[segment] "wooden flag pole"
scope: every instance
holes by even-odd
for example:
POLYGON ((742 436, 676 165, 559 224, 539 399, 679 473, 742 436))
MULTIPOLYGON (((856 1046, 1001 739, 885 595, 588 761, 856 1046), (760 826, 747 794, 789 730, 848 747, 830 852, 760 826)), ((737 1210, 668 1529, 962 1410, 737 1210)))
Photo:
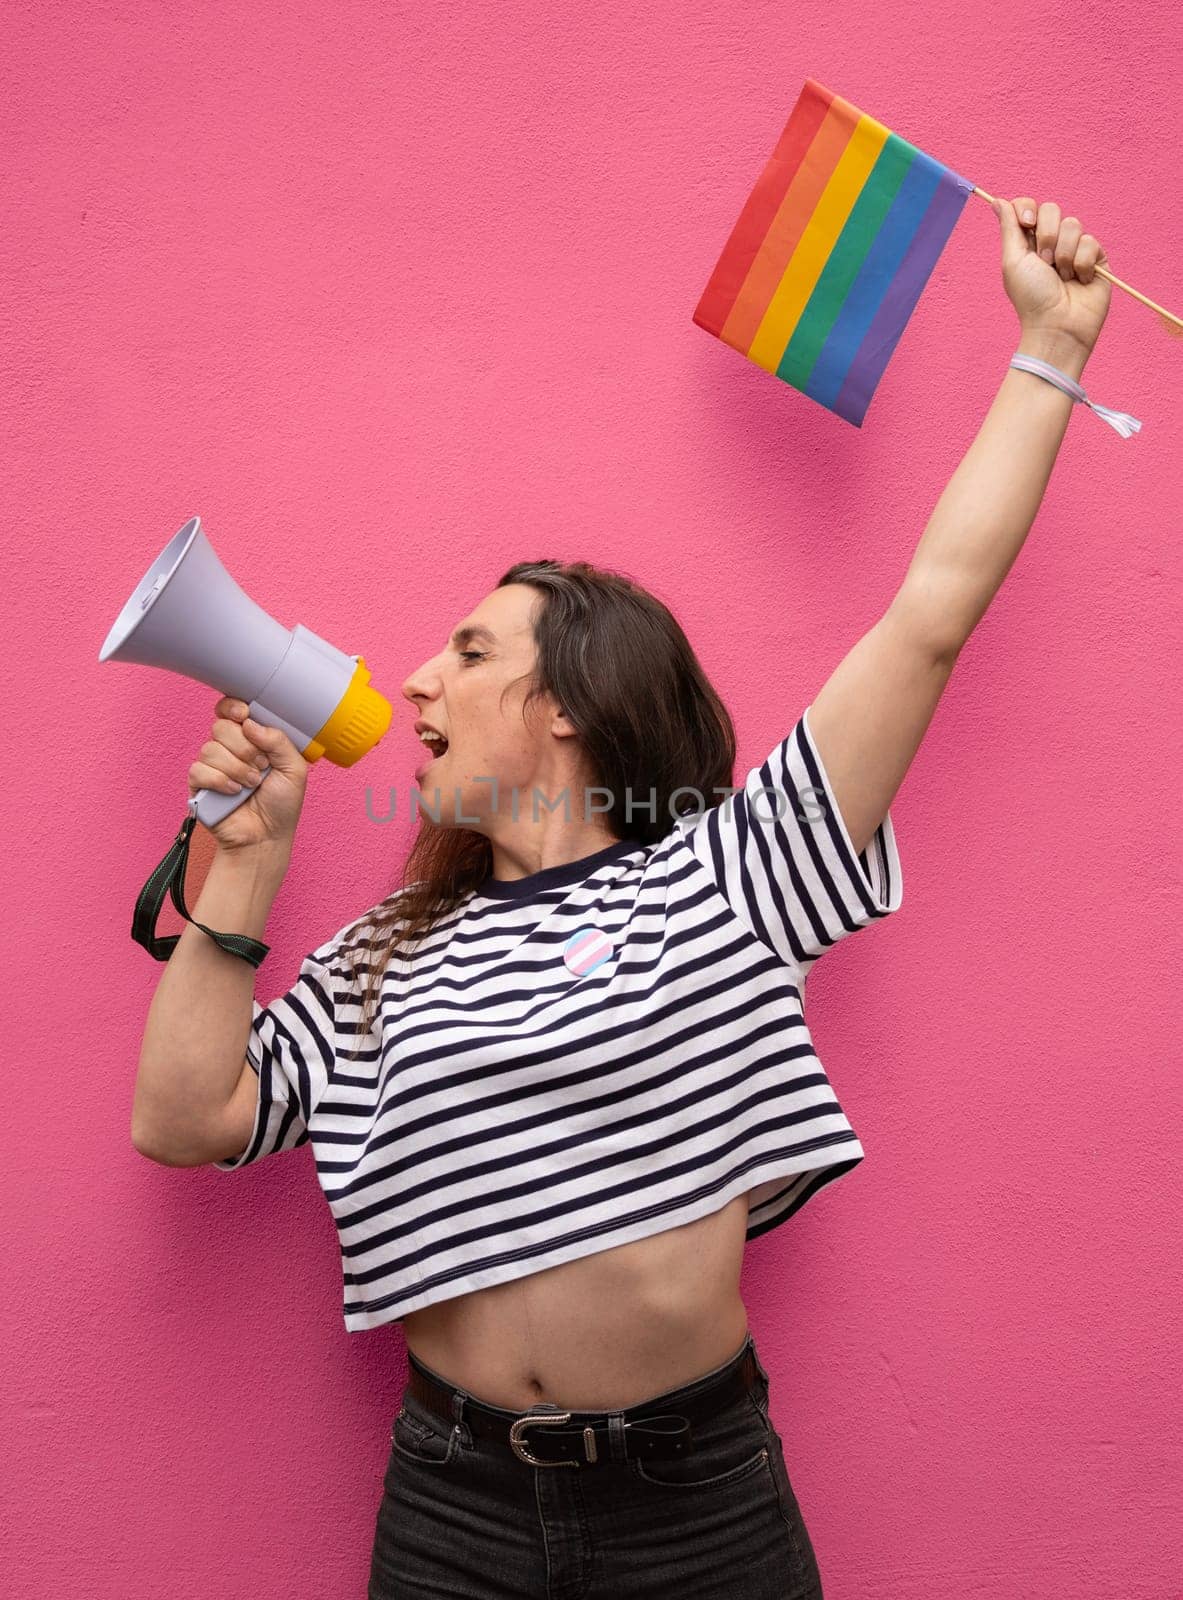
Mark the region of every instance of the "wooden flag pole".
MULTIPOLYGON (((1177 338, 1183 338, 1183 320, 1163 308, 1117 277, 1103 265, 1098 264, 1094 268, 1095 273, 1126 292, 1151 309, 1159 316, 1168 333, 1177 338)), ((981 197, 989 204, 994 205, 994 198, 981 188, 974 186, 973 193, 981 197)))

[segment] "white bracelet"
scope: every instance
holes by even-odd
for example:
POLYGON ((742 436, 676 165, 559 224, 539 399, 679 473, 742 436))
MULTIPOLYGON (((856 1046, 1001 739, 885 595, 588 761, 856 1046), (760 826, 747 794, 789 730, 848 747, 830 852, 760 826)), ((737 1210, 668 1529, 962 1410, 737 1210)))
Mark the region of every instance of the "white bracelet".
POLYGON ((1109 423, 1124 439, 1141 430, 1142 423, 1130 414, 1095 404, 1089 399, 1082 386, 1068 375, 1046 362, 1022 353, 1016 353, 1009 362, 1010 367, 1029 372, 1041 377, 1070 396, 1074 401, 1086 404, 1099 416, 1109 423))

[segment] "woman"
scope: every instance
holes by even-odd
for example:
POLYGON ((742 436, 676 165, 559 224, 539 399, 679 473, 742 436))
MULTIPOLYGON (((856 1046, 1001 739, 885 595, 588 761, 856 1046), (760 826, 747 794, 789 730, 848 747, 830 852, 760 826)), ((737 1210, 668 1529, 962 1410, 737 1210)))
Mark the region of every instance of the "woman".
MULTIPOLYGON (((1066 428, 1073 400, 1035 372, 1012 369, 932 516, 896 596, 741 790, 725 800, 736 752, 730 721, 669 611, 627 580, 578 564, 520 563, 402 687, 435 754, 415 775, 430 812, 407 863, 403 889, 310 954, 289 994, 254 1012, 246 1067, 205 1148, 226 1170, 308 1141, 340 1233, 347 1329, 402 1321, 412 1368, 393 1435, 372 1553, 370 1599, 432 1595, 597 1600, 634 1596, 820 1597, 822 1585, 738 1289, 745 1240, 781 1223, 864 1154, 812 1048, 801 1001, 811 964, 839 939, 899 908, 903 882, 889 809, 961 649, 1021 549, 1066 428)), ((999 202, 1004 286, 1020 317, 1019 349, 1078 380, 1109 308, 1098 243, 1053 203, 999 202)), ((268 839, 291 839, 307 766, 281 731, 244 724, 245 706, 227 699, 189 787, 231 787, 268 761, 274 775, 217 830, 220 847, 241 860, 268 839)))

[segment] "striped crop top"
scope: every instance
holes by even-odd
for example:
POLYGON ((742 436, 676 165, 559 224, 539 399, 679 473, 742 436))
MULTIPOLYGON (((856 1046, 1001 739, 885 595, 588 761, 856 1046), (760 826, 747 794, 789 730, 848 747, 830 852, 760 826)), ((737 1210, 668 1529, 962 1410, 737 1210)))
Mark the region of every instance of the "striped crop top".
POLYGON ((787 1220, 823 1185, 853 1169, 865 1154, 816 1056, 803 1013, 804 979, 823 951, 902 904, 902 875, 890 812, 863 853, 856 857, 809 728, 807 707, 789 734, 723 803, 678 819, 659 842, 619 839, 593 854, 513 880, 485 879, 416 944, 410 963, 397 952, 384 970, 376 1017, 367 1036, 360 1034, 361 983, 350 984, 345 952, 368 951, 364 915, 303 959, 295 986, 264 1008, 255 1000, 247 1053, 260 1088, 254 1128, 242 1155, 212 1164, 227 1171, 308 1142, 339 1236, 347 1332, 376 1327, 421 1307, 662 1232, 709 1214, 747 1192, 749 1239, 787 1220))

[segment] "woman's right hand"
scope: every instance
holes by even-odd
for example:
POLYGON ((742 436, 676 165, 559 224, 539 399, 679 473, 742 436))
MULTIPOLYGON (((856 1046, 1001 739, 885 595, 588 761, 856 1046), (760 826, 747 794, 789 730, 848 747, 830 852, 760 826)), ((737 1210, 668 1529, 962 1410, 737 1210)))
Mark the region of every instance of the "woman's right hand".
POLYGON ((247 729, 248 706, 241 701, 226 696, 217 701, 210 739, 188 771, 189 796, 204 788, 227 794, 251 788, 248 798, 209 830, 223 849, 237 849, 270 844, 290 848, 302 809, 310 765, 282 729, 260 725, 247 729), (270 767, 263 781, 257 781, 262 767, 270 767))

